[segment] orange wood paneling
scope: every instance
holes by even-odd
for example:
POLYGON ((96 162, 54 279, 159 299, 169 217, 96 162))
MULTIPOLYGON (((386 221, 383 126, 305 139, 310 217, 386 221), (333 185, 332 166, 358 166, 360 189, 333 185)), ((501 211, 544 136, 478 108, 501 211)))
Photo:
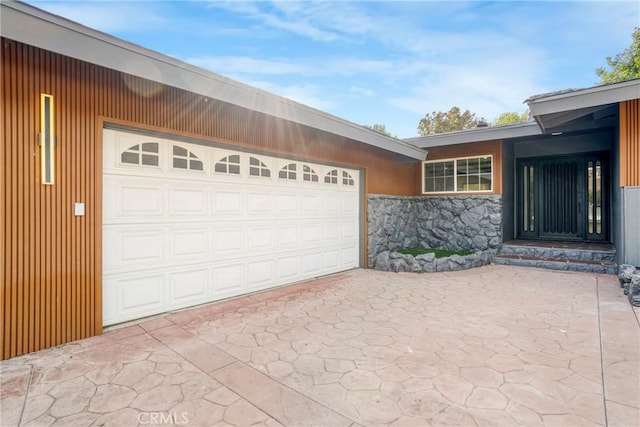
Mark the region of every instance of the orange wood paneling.
POLYGON ((101 333, 102 329, 102 123, 116 123, 245 147, 271 153, 365 169, 365 192, 413 196, 419 191, 420 171, 419 164, 399 164, 393 153, 344 138, 221 102, 79 61, 2 38, 0 84, 2 144, 0 152, 0 198, 2 204, 0 223, 2 291, 0 295, 0 358, 4 359, 101 333), (41 92, 53 95, 55 112, 55 185, 42 185, 40 179, 40 159, 38 147, 41 92), (86 216, 74 217, 73 202, 86 202, 86 216))
POLYGON ((640 98, 635 100, 620 102, 620 120, 620 186, 640 186, 640 98))
MULTIPOLYGON (((463 157, 469 157, 485 155, 493 155, 493 193, 440 193, 434 196, 450 194, 502 194, 502 144, 500 140, 495 141, 479 142, 428 148, 427 161, 463 157)), ((420 169, 418 181, 422 179, 421 175, 422 171, 420 169)), ((421 188, 417 191, 421 192, 421 188)))

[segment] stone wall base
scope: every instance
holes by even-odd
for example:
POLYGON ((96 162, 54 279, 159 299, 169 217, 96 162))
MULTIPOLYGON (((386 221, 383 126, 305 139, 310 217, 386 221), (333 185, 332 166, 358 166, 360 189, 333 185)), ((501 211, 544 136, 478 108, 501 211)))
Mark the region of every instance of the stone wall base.
POLYGON ((376 256, 374 262, 370 267, 381 271, 406 272, 417 272, 415 273, 430 272, 459 271, 490 264, 497 251, 491 250, 481 251, 465 256, 454 255, 437 259, 433 253, 424 254, 415 256, 392 251, 383 251, 376 256))

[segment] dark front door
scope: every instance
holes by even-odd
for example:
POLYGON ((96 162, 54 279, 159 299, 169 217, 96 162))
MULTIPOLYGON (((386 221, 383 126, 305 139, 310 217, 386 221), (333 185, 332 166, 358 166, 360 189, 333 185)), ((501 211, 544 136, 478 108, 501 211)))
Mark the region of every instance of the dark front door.
POLYGON ((600 241, 607 239, 607 213, 606 204, 608 199, 606 189, 606 153, 598 153, 579 156, 549 157, 522 159, 517 161, 518 197, 518 238, 600 241))

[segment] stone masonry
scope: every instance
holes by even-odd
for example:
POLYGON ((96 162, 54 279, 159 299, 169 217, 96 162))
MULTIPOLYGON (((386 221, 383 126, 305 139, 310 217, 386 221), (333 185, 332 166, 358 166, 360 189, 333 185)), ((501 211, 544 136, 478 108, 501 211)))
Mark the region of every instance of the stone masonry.
POLYGON ((501 196, 494 195, 452 196, 403 196, 369 195, 368 204, 368 246, 369 266, 375 266, 377 255, 383 252, 396 250, 401 248, 418 246, 452 250, 485 251, 493 252, 499 248, 502 243, 502 207, 501 196))

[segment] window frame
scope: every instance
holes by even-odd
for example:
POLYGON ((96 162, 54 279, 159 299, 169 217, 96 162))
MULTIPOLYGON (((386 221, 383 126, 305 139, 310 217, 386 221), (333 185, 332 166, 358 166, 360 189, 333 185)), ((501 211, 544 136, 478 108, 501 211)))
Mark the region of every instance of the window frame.
POLYGON ((129 166, 151 168, 162 168, 161 163, 161 154, 160 156, 161 147, 159 141, 151 141, 145 140, 132 145, 126 144, 127 148, 119 151, 118 160, 120 166, 129 166), (123 160, 123 154, 134 154, 138 156, 136 163, 123 160), (144 156, 156 158, 157 164, 144 164, 144 156), (155 145, 157 151, 148 151, 143 149, 144 145, 148 144, 155 145), (133 150, 131 149, 138 146, 138 150, 133 150))
MULTIPOLYGON (((495 179, 494 168, 494 158, 493 154, 483 154, 471 156, 454 157, 431 160, 426 160, 422 162, 422 171, 421 175, 422 185, 422 194, 432 195, 455 194, 487 194, 494 193, 494 183, 495 179), (490 162, 491 188, 488 190, 468 190, 462 191, 458 190, 458 160, 481 159, 483 158, 489 158, 490 162), (445 162, 453 162, 453 190, 437 191, 426 191, 426 164, 443 163, 445 162)), ((479 177, 482 173, 479 173, 474 175, 479 177)))
POLYGON ((171 169, 175 171, 186 171, 198 173, 205 173, 206 167, 204 160, 201 156, 195 153, 189 149, 175 143, 171 143, 171 169), (175 165, 175 159, 186 160, 186 169, 175 165), (185 155, 177 154, 175 152, 175 147, 187 151, 186 157, 185 155), (201 169, 192 168, 192 161, 200 162, 201 166, 201 169))

